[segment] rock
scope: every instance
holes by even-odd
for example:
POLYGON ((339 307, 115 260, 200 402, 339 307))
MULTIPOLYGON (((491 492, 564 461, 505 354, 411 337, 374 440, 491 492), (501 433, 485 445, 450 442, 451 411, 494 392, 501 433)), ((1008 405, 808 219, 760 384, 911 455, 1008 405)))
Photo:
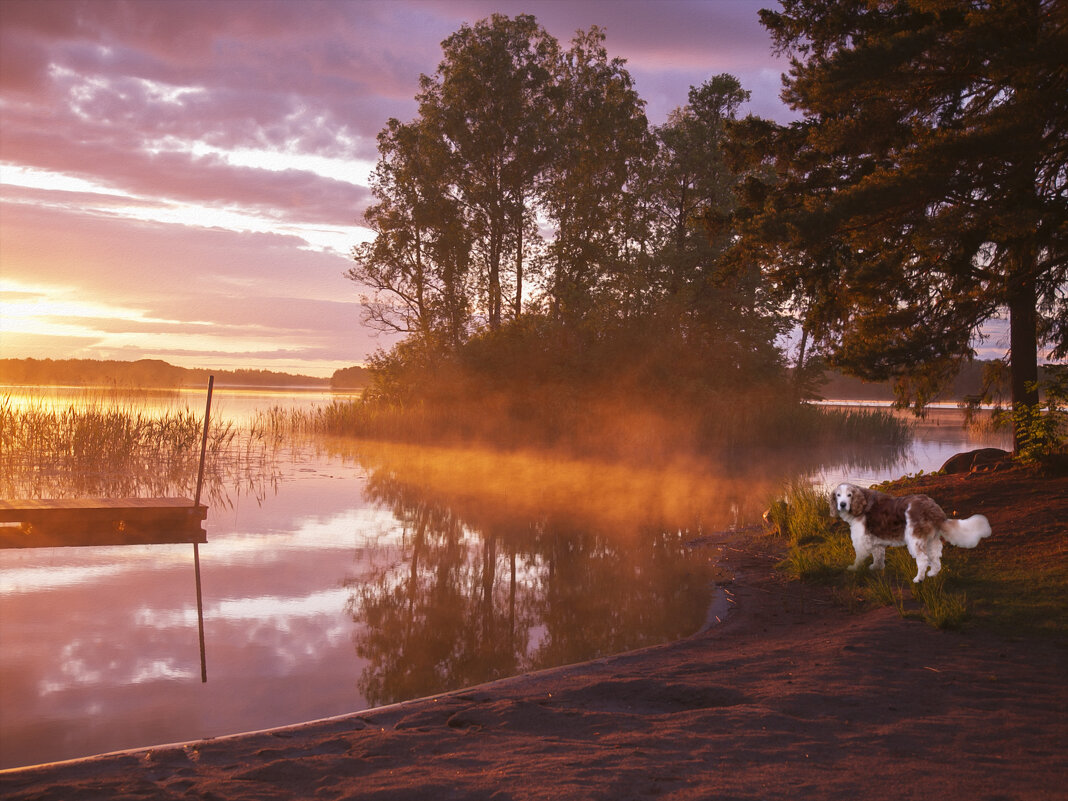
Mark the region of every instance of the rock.
POLYGON ((958 474, 994 470, 1000 466, 1010 462, 1012 457, 1010 452, 996 448, 983 448, 957 454, 949 458, 941 467, 940 471, 947 474, 958 474))

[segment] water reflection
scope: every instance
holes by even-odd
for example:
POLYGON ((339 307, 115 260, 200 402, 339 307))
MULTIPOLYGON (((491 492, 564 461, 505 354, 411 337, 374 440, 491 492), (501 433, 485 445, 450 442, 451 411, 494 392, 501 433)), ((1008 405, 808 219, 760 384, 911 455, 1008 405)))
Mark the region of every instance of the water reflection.
MULTIPOLYGON (((786 462, 785 451, 760 464, 732 464, 719 476, 708 465, 676 464, 656 470, 520 454, 317 440, 271 451, 270 472, 246 484, 243 474, 219 475, 207 523, 209 543, 201 548, 209 681, 200 685, 192 555, 184 546, 63 549, 0 552, 0 766, 6 767, 117 749, 214 736, 319 718, 683 636, 702 626, 711 589, 705 552, 685 544, 700 535, 754 521, 794 468, 813 470, 813 461, 786 462)), ((933 466, 898 462, 894 474, 933 466)))
MULTIPOLYGON (((872 444, 861 446, 845 444, 832 458, 825 458, 819 469, 808 475, 814 483, 832 486, 844 480, 866 486, 920 472, 935 472, 952 456, 958 453, 979 448, 993 447, 1011 451, 1013 447, 1011 430, 1006 429, 994 430, 989 425, 989 412, 981 412, 976 419, 977 426, 964 425, 964 413, 953 405, 934 405, 929 408, 924 418, 917 418, 909 411, 893 411, 894 415, 908 423, 912 432, 912 439, 901 448, 889 448, 872 444)), ((848 410, 855 409, 857 405, 826 403, 824 407, 848 410)), ((887 404, 868 403, 866 407, 890 410, 887 404)))
POLYGON ((702 624, 711 591, 708 575, 686 545, 689 532, 640 527, 623 539, 609 528, 575 525, 570 518, 547 514, 534 518, 509 516, 501 510, 428 499, 426 489, 403 480, 388 466, 371 471, 366 495, 389 510, 403 525, 403 538, 389 559, 353 585, 349 609, 360 626, 355 637, 356 653, 367 662, 357 686, 372 706, 427 695, 529 670, 584 660, 690 634, 702 624))

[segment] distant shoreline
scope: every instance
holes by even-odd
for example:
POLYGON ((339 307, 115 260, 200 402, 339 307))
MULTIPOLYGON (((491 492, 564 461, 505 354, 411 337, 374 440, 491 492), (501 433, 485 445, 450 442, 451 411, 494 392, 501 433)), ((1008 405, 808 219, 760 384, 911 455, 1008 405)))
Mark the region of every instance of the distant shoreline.
POLYGON ((165 390, 193 389, 205 386, 210 375, 215 377, 215 386, 222 388, 295 389, 360 389, 368 383, 367 371, 361 365, 338 370, 329 378, 262 370, 219 370, 179 367, 160 360, 112 361, 81 359, 56 360, 27 358, 23 359, 0 359, 0 385, 16 387, 23 386, 42 386, 144 390, 156 389, 165 390))
MULTIPOLYGON (((203 392, 206 385, 194 383, 181 385, 167 386, 124 385, 115 383, 93 384, 21 383, 10 383, 0 380, 0 395, 5 390, 23 390, 37 388, 64 391, 72 391, 141 392, 157 392, 161 393, 180 392, 203 392)), ((230 383, 215 381, 214 391, 227 390, 293 392, 334 392, 340 394, 347 394, 361 391, 363 387, 333 387, 329 383, 301 385, 297 384, 291 385, 250 384, 230 383)))
MULTIPOLYGON (((371 382, 366 368, 358 365, 338 370, 329 378, 262 370, 220 370, 178 367, 161 360, 145 359, 135 361, 76 359, 59 360, 26 358, 0 358, 0 386, 51 386, 135 389, 190 389, 205 386, 210 375, 215 376, 215 387, 278 389, 311 388, 362 389, 371 382)), ((832 404, 836 402, 892 404, 895 399, 892 382, 870 382, 828 371, 818 390, 820 404, 832 404)), ((985 362, 976 361, 968 364, 944 394, 934 399, 930 406, 957 404, 981 392, 985 362)))

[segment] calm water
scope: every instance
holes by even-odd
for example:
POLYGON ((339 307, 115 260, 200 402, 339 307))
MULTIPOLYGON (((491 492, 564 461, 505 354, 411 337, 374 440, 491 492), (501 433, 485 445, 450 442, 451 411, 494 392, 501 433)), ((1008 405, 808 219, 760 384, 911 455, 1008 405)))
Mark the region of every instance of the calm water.
MULTIPOLYGON (((192 545, 0 551, 0 766, 8 767, 264 728, 335 715, 686 636, 703 626, 712 594, 707 552, 688 545, 696 536, 753 520, 784 477, 771 467, 741 475, 630 471, 603 465, 480 452, 323 442, 278 452, 265 479, 242 477, 215 489, 206 526, 209 542, 200 547, 208 682, 201 683, 192 545)), ((955 451, 988 445, 1005 446, 1005 439, 968 437, 955 410, 932 414, 907 454, 874 455, 866 464, 826 465, 813 479, 871 481, 937 467, 955 451)), ((330 393, 217 392, 212 415, 241 421, 261 407, 329 404, 330 393)), ((164 394, 145 401, 156 409, 176 404, 202 411, 203 393, 164 394)), ((79 394, 51 391, 48 402, 68 403, 79 394)))

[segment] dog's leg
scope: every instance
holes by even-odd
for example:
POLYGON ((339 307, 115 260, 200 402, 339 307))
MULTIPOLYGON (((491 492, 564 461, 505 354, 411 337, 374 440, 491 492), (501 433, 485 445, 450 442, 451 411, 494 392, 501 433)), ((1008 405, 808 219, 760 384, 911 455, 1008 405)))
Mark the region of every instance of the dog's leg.
POLYGON ((854 563, 849 566, 846 570, 853 571, 857 571, 871 554, 869 552, 862 549, 855 549, 856 556, 854 563))
POLYGON ((855 553, 855 558, 854 562, 847 570, 854 571, 858 570, 872 553, 871 541, 867 534, 866 527, 863 521, 854 521, 851 525, 851 539, 855 553))
POLYGON ((929 567, 929 562, 927 554, 924 548, 925 543, 920 538, 915 535, 911 522, 906 525, 904 537, 907 548, 910 554, 915 559, 917 566, 917 573, 912 582, 917 583, 921 582, 926 575, 929 567))
POLYGON ((885 567, 885 559, 886 547, 882 545, 876 545, 871 549, 874 556, 871 568, 873 570, 883 570, 885 567))
POLYGON ((943 543, 941 537, 936 534, 934 537, 929 540, 926 551, 929 558, 930 566, 927 576, 932 577, 938 574, 941 568, 941 558, 943 547, 943 543))

